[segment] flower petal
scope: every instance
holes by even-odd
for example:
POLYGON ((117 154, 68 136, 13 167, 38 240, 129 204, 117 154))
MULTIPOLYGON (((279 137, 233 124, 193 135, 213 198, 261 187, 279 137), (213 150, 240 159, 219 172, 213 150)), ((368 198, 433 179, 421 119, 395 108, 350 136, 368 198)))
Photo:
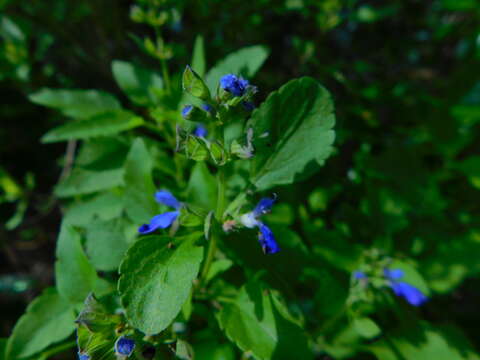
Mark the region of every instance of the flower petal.
POLYGON ((254 210, 253 211, 254 217, 258 217, 269 212, 274 204, 276 200, 276 198, 262 198, 258 203, 254 210))
POLYGON ((409 303, 414 306, 419 306, 426 302, 428 299, 419 289, 407 283, 403 282, 392 282, 390 285, 395 294, 396 295, 404 298, 409 303))
POLYGON ((208 134, 208 132, 206 128, 202 125, 197 125, 197 126, 193 132, 193 135, 199 137, 206 137, 208 134))
POLYGON ((156 201, 160 203, 176 209, 178 210, 181 206, 180 202, 172 195, 172 193, 166 190, 159 190, 155 195, 155 197, 156 201))
POLYGON ((367 277, 367 276, 364 272, 360 271, 359 272, 358 270, 354 272, 353 275, 355 279, 366 279, 367 277))
POLYGON ((280 249, 277 243, 276 242, 274 235, 270 228, 266 225, 262 223, 259 222, 259 226, 260 232, 259 237, 259 241, 265 254, 272 254, 276 253, 280 251, 280 249))
POLYGON ((115 352, 117 355, 129 357, 132 354, 135 347, 135 341, 132 339, 127 338, 123 336, 119 338, 118 339, 114 346, 115 352))
POLYGON ((397 280, 403 277, 404 275, 404 274, 403 270, 399 269, 389 269, 385 268, 384 271, 384 276, 391 280, 397 280))
POLYGON ((90 358, 90 356, 89 355, 84 353, 78 352, 78 360, 89 360, 90 358))
POLYGON ((143 224, 138 228, 138 232, 142 234, 147 234, 152 232, 160 228, 164 229, 170 226, 176 219, 180 213, 179 211, 173 211, 171 212, 167 212, 156 216, 151 219, 150 224, 143 224))
POLYGON ((185 105, 182 110, 181 113, 182 117, 184 118, 188 118, 193 108, 193 106, 191 105, 185 105))

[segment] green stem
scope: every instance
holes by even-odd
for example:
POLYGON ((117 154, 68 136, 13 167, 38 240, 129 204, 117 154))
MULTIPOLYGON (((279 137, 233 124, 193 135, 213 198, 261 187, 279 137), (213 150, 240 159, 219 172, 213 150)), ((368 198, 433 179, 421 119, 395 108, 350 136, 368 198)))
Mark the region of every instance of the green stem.
POLYGON ((210 269, 214 259, 216 253, 217 247, 217 240, 218 234, 214 231, 213 231, 210 238, 208 245, 207 255, 204 264, 200 277, 200 286, 202 286, 205 281, 210 269))
POLYGON ((216 217, 217 221, 221 222, 225 208, 225 177, 224 170, 223 166, 218 168, 217 179, 217 205, 215 215, 215 219, 216 217))
POLYGON ((171 93, 170 78, 168 69, 167 62, 166 60, 162 58, 160 61, 161 62, 162 72, 164 80, 167 93, 171 93))

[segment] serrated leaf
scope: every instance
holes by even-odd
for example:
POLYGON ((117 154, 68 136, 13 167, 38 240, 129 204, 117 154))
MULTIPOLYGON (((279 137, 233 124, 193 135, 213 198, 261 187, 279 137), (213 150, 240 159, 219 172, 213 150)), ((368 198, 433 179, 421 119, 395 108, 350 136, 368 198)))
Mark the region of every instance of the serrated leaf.
POLYGON ((124 168, 111 169, 100 171, 92 171, 78 168, 73 170, 69 177, 60 183, 55 188, 55 194, 59 197, 65 197, 88 194, 104 190, 123 185, 124 168))
POLYGON ((223 75, 231 73, 236 75, 240 75, 248 79, 253 77, 262 65, 268 56, 269 52, 266 47, 257 45, 244 48, 230 54, 225 58, 217 63, 207 74, 206 78, 206 82, 211 92, 215 92, 219 83, 220 79, 223 75))
POLYGON ((137 138, 133 143, 125 163, 125 173, 124 177, 126 186, 124 200, 125 207, 127 214, 134 222, 139 223, 149 222, 151 217, 157 214, 158 206, 154 200, 155 188, 152 176, 153 162, 150 154, 144 142, 141 138, 137 138))
POLYGON ((118 287, 127 318, 130 324, 147 334, 156 334, 165 329, 177 315, 188 298, 192 286, 192 282, 197 276, 203 256, 203 248, 195 245, 196 240, 200 237, 200 232, 183 238, 172 239, 166 236, 147 236, 140 239, 128 250, 127 254, 120 267, 120 277, 118 287))
POLYGON ((30 101, 40 105, 60 110, 64 115, 81 119, 88 118, 100 113, 111 110, 121 109, 119 101, 112 94, 97 90, 81 90, 53 89, 45 88, 34 93, 29 96, 30 101))
POLYGON ((221 328, 225 331, 228 338, 237 344, 239 348, 246 352, 251 352, 255 359, 263 360, 270 359, 313 359, 312 354, 308 348, 306 336, 298 324, 293 321, 286 308, 272 292, 264 290, 258 283, 250 283, 242 288, 237 298, 232 302, 226 302, 217 317, 221 328))
POLYGON ((28 357, 33 355, 53 344, 65 339, 75 330, 75 315, 73 306, 67 301, 58 295, 54 289, 50 288, 45 291, 29 305, 25 314, 19 319, 7 344, 6 351, 6 359, 11 360, 28 357))
POLYGON ((42 137, 42 143, 48 143, 59 142, 74 139, 86 139, 103 136, 110 136, 139 126, 143 124, 143 119, 130 112, 121 110, 112 111, 104 112, 82 120, 74 121, 58 127, 51 130, 42 137))
POLYGON ((333 104, 328 91, 311 78, 305 77, 300 79, 292 80, 270 95, 267 99, 253 114, 247 128, 252 127, 254 131, 254 140, 255 154, 251 161, 251 168, 250 181, 260 190, 265 190, 274 186, 293 183, 296 176, 300 175, 309 164, 314 163, 322 164, 331 152, 334 139, 334 133, 332 129, 335 119, 333 112, 333 104))
POLYGON ((158 102, 159 94, 163 87, 163 82, 161 77, 151 70, 143 68, 128 62, 117 60, 112 61, 112 71, 115 79, 118 85, 132 101, 140 105, 156 104, 158 102))
POLYGON ((86 247, 87 253, 92 263, 97 270, 108 271, 116 270, 118 267, 129 246, 124 230, 125 230, 125 219, 117 218, 108 221, 94 220, 87 226, 86 233, 86 247))
POLYGON ((98 278, 95 270, 88 260, 83 250, 78 232, 71 226, 63 222, 61 227, 57 245, 56 254, 57 260, 55 264, 56 282, 59 294, 64 298, 75 304, 83 301, 90 292, 94 290, 98 278))

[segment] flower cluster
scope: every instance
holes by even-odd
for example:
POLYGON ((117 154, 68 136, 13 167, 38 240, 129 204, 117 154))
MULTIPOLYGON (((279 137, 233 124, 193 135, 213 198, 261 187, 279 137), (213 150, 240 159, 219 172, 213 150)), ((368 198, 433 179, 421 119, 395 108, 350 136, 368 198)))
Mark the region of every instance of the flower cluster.
POLYGON ((269 227, 259 220, 260 217, 270 211, 276 200, 275 198, 262 198, 254 209, 254 210, 241 216, 240 221, 245 227, 250 228, 258 227, 259 231, 258 238, 263 250, 265 254, 273 254, 279 252, 280 248, 276 241, 273 233, 269 227))
MULTIPOLYGON (((404 275, 403 270, 399 269, 391 269, 385 268, 383 272, 384 277, 387 281, 388 286, 391 288, 396 296, 402 297, 410 304, 414 306, 419 306, 425 303, 428 299, 419 289, 412 285, 408 283, 403 281, 399 281, 404 275)), ((354 278, 360 281, 364 281, 368 280, 368 276, 364 272, 360 271, 355 271, 353 274, 354 278)))
POLYGON ((159 203, 170 207, 175 209, 175 211, 170 211, 154 216, 151 220, 149 224, 143 224, 138 228, 138 232, 142 234, 147 234, 153 232, 158 229, 163 229, 167 228, 173 224, 180 214, 180 210, 182 205, 169 191, 165 190, 159 190, 155 195, 155 200, 159 203))
POLYGON ((240 77, 240 78, 232 74, 228 74, 223 76, 220 80, 220 87, 224 90, 228 92, 237 97, 240 97, 244 95, 249 85, 249 81, 240 77))

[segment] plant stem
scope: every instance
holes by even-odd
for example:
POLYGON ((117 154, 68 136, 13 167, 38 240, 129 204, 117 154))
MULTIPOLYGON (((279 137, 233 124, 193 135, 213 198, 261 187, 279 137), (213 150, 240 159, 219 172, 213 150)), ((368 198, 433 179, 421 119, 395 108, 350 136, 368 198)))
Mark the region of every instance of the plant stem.
POLYGON ((214 231, 213 231, 209 240, 207 254, 200 277, 200 286, 202 286, 205 281, 208 274, 211 266, 213 262, 214 258, 217 248, 217 240, 218 234, 214 231))
POLYGON ((220 222, 222 220, 223 214, 225 210, 225 177, 224 170, 223 166, 218 168, 217 179, 217 205, 215 214, 215 218, 220 222))
POLYGON ((165 84, 165 87, 167 91, 167 93, 171 94, 170 80, 168 68, 166 60, 162 58, 160 61, 161 62, 162 72, 165 84))

